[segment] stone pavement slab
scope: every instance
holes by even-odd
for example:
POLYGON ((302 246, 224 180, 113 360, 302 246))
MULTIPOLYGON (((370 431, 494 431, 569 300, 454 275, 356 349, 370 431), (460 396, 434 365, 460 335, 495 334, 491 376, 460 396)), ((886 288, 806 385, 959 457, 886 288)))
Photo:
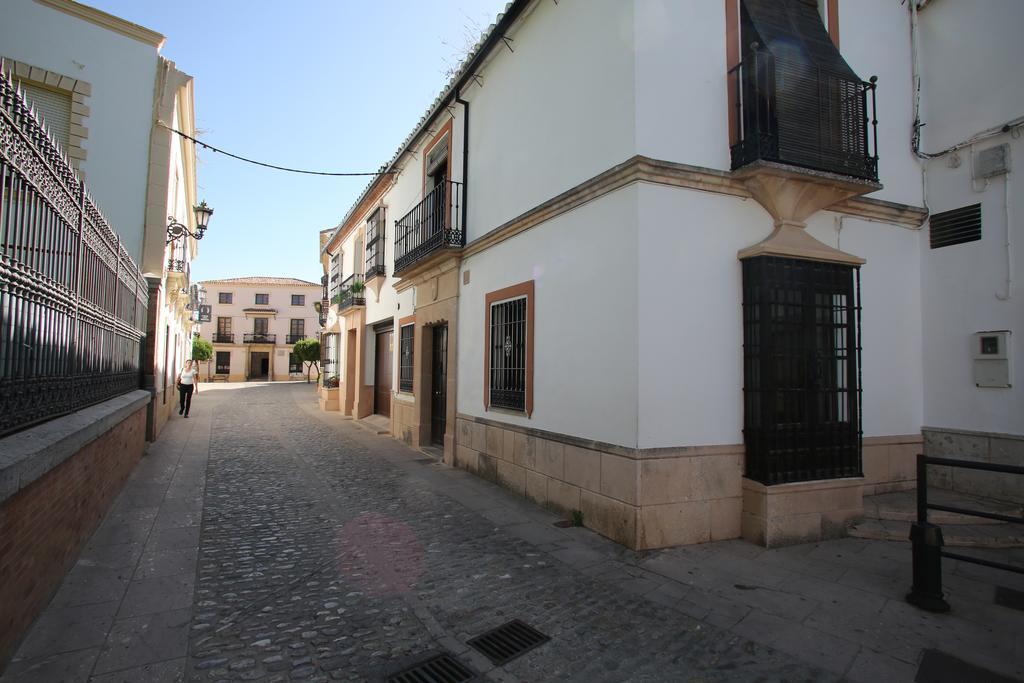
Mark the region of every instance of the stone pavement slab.
MULTIPOLYGON (((923 614, 903 601, 910 584, 910 550, 903 544, 852 538, 770 551, 738 540, 635 554, 583 528, 555 528, 557 517, 486 481, 442 465, 390 438, 317 409, 313 387, 300 384, 208 386, 189 421, 173 420, 145 458, 49 609, 34 627, 2 681, 378 680, 432 652, 447 651, 491 681, 913 681, 924 649, 937 649, 1012 678, 1024 675, 1024 614, 992 602, 996 585, 1024 589, 1020 578, 957 562, 944 564, 952 614, 923 614), (551 641, 499 668, 466 644, 471 638, 517 617, 551 637, 551 641), (57 643, 63 623, 69 636, 57 643)), ((1020 551, 1005 550, 991 557, 1024 564, 1020 551)))

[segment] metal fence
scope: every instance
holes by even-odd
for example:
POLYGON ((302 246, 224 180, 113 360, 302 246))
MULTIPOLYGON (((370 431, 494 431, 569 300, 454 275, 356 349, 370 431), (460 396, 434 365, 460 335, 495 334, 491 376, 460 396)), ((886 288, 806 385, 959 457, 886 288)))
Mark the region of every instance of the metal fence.
POLYGON ((0 436, 114 397, 140 387, 141 352, 147 317, 147 286, 142 274, 91 199, 87 189, 7 73, 7 65, 0 63, 0 436))

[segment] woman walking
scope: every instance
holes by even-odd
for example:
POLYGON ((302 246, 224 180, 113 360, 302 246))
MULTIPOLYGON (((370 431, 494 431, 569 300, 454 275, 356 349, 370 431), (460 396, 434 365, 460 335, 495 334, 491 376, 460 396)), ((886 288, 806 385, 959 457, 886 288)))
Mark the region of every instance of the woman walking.
POLYGON ((180 399, 180 404, 179 415, 184 414, 185 419, 189 417, 189 413, 193 392, 198 393, 198 389, 197 385, 199 380, 197 365, 193 360, 189 359, 185 361, 185 366, 179 374, 177 381, 180 399))

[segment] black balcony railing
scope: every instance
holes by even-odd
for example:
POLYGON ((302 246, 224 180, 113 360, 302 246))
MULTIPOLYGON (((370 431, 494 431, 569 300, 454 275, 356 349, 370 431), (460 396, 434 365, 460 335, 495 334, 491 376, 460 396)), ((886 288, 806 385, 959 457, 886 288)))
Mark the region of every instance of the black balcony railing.
POLYGON ((735 91, 735 111, 731 159, 734 170, 756 161, 769 161, 877 181, 878 174, 876 92, 876 77, 864 82, 830 72, 799 59, 783 59, 756 47, 756 42, 741 62, 728 72, 735 91))
POLYGON ((287 334, 286 337, 286 344, 294 344, 306 338, 306 334, 287 334))
POLYGON ((215 333, 212 337, 213 343, 225 343, 230 344, 234 343, 234 334, 230 333, 215 333))
POLYGON ((363 276, 359 274, 354 274, 343 280, 338 291, 331 303, 338 305, 339 311, 344 310, 352 306, 361 306, 365 305, 365 288, 363 276))
POLYGON ((148 286, 140 271, 90 197, 87 188, 6 74, 8 65, 0 61, 0 436, 140 388, 140 354, 147 318, 148 286))
POLYGON ((276 344, 276 334, 258 333, 245 333, 243 336, 243 342, 247 344, 251 343, 256 344, 276 344))
POLYGON ((394 267, 395 275, 399 274, 435 251, 443 249, 456 249, 464 246, 466 238, 461 214, 462 196, 462 183, 447 181, 434 187, 417 206, 395 223, 395 246, 394 267))

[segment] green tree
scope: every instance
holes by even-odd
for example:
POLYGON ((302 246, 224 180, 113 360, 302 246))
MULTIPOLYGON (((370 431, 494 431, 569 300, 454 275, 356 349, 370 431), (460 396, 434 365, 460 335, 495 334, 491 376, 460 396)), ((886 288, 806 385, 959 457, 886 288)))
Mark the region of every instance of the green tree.
POLYGON ((315 339, 302 339, 294 344, 293 352, 300 361, 306 364, 307 370, 307 383, 310 383, 310 378, 311 370, 315 367, 318 373, 318 382, 321 374, 319 365, 321 352, 320 342, 315 339))
POLYGON ((206 362, 208 366, 208 378, 210 373, 209 362, 213 355, 214 351, 212 345, 207 341, 197 336, 193 340, 192 355, 193 362, 206 362))

